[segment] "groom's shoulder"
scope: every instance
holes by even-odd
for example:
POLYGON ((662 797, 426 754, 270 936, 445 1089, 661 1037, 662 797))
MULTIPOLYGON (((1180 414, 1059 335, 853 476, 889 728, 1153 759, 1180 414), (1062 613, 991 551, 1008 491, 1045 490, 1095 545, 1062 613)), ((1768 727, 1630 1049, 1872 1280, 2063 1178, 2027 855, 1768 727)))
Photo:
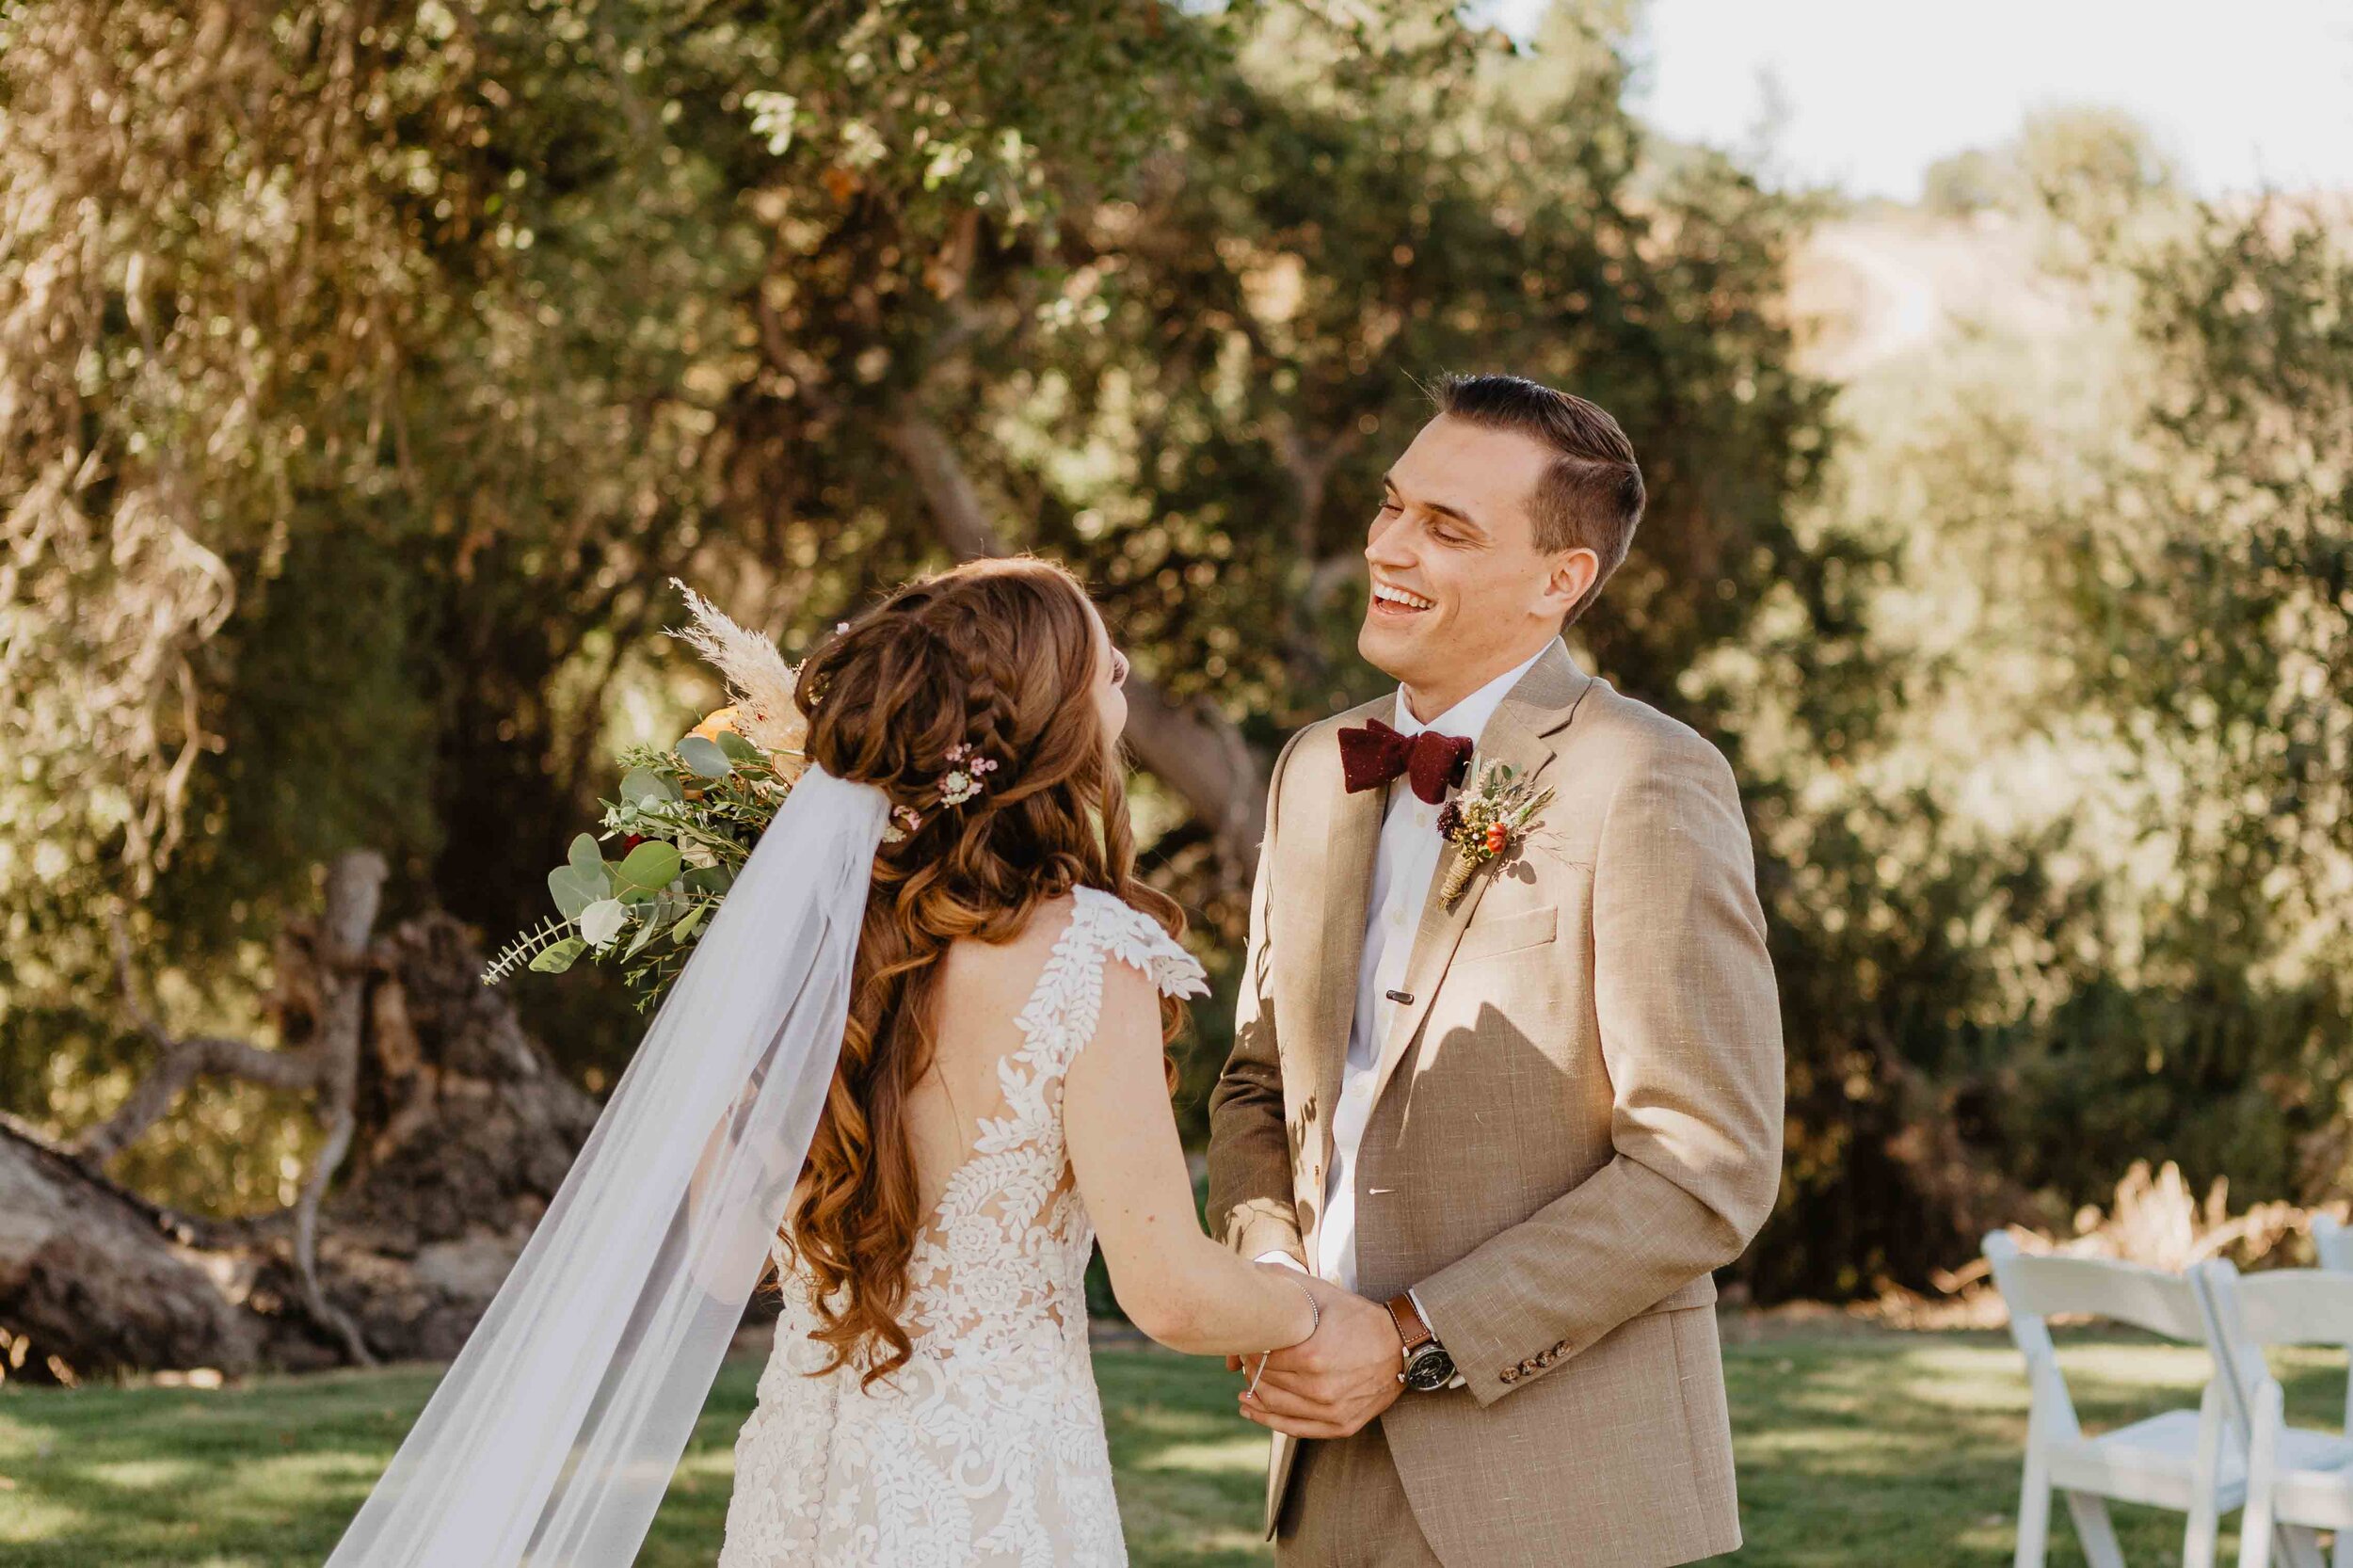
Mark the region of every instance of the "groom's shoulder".
POLYGON ((1576 749, 1592 754, 1595 761, 1627 776, 1657 771, 1692 770, 1713 781, 1733 782, 1731 765, 1721 749, 1695 728, 1641 699, 1621 692, 1606 680, 1596 678, 1580 702, 1574 722, 1556 737, 1562 750, 1576 749))

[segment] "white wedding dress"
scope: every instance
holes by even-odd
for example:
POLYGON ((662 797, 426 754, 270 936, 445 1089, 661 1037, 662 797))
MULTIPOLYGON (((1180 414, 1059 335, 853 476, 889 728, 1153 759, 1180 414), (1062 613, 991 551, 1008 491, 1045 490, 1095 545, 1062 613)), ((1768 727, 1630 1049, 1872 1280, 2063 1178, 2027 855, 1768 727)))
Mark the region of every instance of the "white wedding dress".
POLYGON ((1072 1179, 1061 1115, 1064 1074, 1097 1028, 1105 963, 1120 960, 1147 972, 1165 995, 1205 991, 1201 966, 1150 918, 1108 894, 1084 887, 1016 1023, 1022 1043, 997 1064, 1003 1101, 943 1191, 909 1262, 910 1293, 901 1317, 913 1340, 912 1359, 887 1379, 861 1389, 857 1363, 814 1377, 832 1352, 807 1337, 815 1321, 808 1280, 779 1258, 785 1304, 753 1412, 736 1442, 736 1477, 718 1568, 1091 1568, 1127 1563, 1101 1412, 1089 1355, 1083 1278, 1095 1233, 1072 1179))

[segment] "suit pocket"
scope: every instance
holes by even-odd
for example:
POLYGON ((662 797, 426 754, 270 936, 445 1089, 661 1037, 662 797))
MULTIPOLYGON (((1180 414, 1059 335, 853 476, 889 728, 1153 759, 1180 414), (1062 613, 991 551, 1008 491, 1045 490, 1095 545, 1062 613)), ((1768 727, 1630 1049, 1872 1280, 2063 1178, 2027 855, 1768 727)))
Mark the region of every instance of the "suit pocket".
POLYGON ((1482 921, 1475 920, 1465 934, 1452 958, 1455 964, 1498 955, 1554 941, 1558 927, 1558 908, 1547 905, 1482 921))

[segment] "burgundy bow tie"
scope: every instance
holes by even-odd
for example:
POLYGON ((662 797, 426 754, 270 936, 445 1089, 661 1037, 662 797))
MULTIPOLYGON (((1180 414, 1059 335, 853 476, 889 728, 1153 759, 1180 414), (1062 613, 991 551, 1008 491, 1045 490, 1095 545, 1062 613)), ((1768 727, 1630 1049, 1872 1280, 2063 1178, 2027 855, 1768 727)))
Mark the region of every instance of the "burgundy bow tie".
POLYGON ((1474 750, 1474 741, 1426 730, 1410 739, 1374 718, 1359 728, 1340 728, 1338 736, 1346 791, 1353 793, 1383 786, 1405 774, 1416 795, 1427 804, 1440 805, 1449 785, 1460 784, 1474 750))

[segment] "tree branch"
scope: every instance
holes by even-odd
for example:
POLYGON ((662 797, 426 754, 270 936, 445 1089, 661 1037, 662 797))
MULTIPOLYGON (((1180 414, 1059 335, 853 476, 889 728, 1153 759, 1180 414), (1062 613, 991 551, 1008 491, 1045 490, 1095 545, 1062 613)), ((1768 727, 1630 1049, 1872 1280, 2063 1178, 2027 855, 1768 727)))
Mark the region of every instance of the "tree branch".
POLYGON ((979 495, 944 433, 919 412, 905 407, 883 427, 883 439, 907 465, 928 504, 937 537, 960 560, 1000 557, 1008 553, 989 520, 979 495))
POLYGON ((174 1037, 141 997, 133 969, 128 934, 119 906, 108 913, 118 977, 127 1010, 159 1050, 159 1062, 107 1120, 84 1132, 71 1146, 73 1156, 96 1167, 140 1136, 169 1112, 188 1085, 200 1076, 223 1077, 309 1094, 327 1134, 294 1207, 294 1255, 306 1305, 317 1321, 338 1335, 355 1361, 369 1366, 375 1361, 351 1320, 326 1299, 316 1270, 317 1219, 320 1204, 354 1137, 356 1088, 364 1014, 369 936, 376 919, 388 867, 381 854, 353 849, 339 856, 328 868, 317 957, 320 1013, 313 1042, 296 1050, 265 1050, 237 1040, 215 1036, 174 1037))
POLYGON ((112 1115, 75 1137, 69 1146, 73 1156, 94 1165, 103 1164, 168 1114, 186 1087, 200 1076, 229 1077, 275 1088, 300 1092, 316 1088, 320 1064, 315 1050, 276 1051, 263 1049, 239 1040, 216 1036, 172 1037, 142 1000, 134 977, 128 936, 119 905, 108 916, 118 978, 126 1008, 161 1054, 157 1065, 136 1084, 112 1115))
MULTIPOLYGON (((1259 761, 1233 724, 1205 702, 1177 705, 1148 679, 1131 675, 1127 687, 1129 710, 1128 743, 1139 762, 1171 787, 1214 836, 1222 881, 1230 888, 1242 886, 1250 874, 1263 827, 1264 776, 1259 761)), ((926 502, 936 537, 961 560, 1001 557, 1009 554, 948 437, 908 400, 884 426, 884 440, 906 464, 926 502)))

